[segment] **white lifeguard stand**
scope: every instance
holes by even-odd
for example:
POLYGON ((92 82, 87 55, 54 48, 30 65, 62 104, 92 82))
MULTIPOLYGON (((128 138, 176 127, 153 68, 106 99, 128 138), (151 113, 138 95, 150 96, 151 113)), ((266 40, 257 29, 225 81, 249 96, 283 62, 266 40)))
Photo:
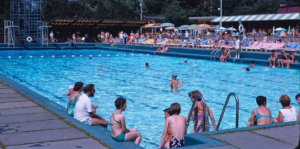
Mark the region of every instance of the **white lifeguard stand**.
POLYGON ((16 28, 20 27, 18 26, 14 26, 14 25, 13 21, 7 20, 5 20, 4 23, 4 43, 5 43, 9 46, 7 47, 13 46, 11 47, 15 47, 15 32, 16 28))
POLYGON ((40 34, 38 34, 38 38, 36 39, 40 40, 37 42, 40 42, 42 47, 45 45, 48 47, 49 42, 48 33, 48 28, 52 26, 48 26, 47 22, 42 21, 38 21, 38 29, 40 34))

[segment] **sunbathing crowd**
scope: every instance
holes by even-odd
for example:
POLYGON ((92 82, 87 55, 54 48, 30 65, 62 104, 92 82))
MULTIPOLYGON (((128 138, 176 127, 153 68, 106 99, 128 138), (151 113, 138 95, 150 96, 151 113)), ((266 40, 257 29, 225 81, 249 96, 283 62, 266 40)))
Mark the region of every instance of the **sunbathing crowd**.
MULTIPOLYGON (((80 82, 76 82, 74 86, 69 86, 69 93, 63 94, 69 96, 68 100, 67 111, 68 114, 84 124, 91 125, 100 125, 106 128, 109 124, 111 127, 111 136, 114 140, 123 142, 124 141, 132 141, 139 146, 142 136, 141 134, 136 128, 130 129, 126 128, 125 118, 122 112, 126 110, 126 99, 120 97, 115 100, 115 104, 116 110, 112 112, 109 122, 96 114, 98 106, 92 104, 90 97, 94 97, 95 91, 95 87, 93 84, 89 84, 84 87, 84 83, 80 82)), ((181 109, 180 104, 176 103, 172 103, 169 108, 164 110, 165 120, 165 124, 162 135, 160 144, 158 148, 172 148, 184 146, 185 142, 184 137, 187 133, 187 128, 189 124, 189 120, 190 114, 186 117, 180 115, 181 109)), ((300 121, 300 107, 298 117, 296 114, 296 108, 290 105, 291 100, 289 96, 283 95, 279 98, 282 108, 278 113, 278 116, 272 117, 271 111, 267 107, 267 98, 263 96, 257 96, 256 101, 258 107, 253 110, 246 126, 263 125, 273 123, 289 122, 294 121, 300 121)), ((213 130, 217 130, 214 116, 207 104, 203 104, 202 99, 202 94, 197 90, 188 93, 191 102, 196 102, 194 108, 190 110, 193 121, 193 130, 189 133, 199 133, 204 131, 203 129, 205 126, 205 131, 209 131, 211 126, 208 118, 210 117, 213 128, 213 130), (203 120, 205 117, 205 124, 203 124, 203 120), (204 108, 206 112, 202 112, 204 108)), ((176 90, 184 85, 177 79, 177 75, 173 74, 170 83, 171 90, 176 90)), ((300 94, 297 94, 295 98, 298 104, 300 105, 300 94)), ((146 62, 146 67, 149 66, 146 62)))

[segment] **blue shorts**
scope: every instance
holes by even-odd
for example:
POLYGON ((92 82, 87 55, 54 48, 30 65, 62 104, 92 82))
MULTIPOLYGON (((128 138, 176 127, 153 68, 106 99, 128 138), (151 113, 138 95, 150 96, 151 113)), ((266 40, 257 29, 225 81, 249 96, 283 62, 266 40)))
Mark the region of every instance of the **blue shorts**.
POLYGON ((88 125, 92 125, 92 121, 91 123, 92 118, 88 118, 84 121, 83 122, 83 123, 88 125))

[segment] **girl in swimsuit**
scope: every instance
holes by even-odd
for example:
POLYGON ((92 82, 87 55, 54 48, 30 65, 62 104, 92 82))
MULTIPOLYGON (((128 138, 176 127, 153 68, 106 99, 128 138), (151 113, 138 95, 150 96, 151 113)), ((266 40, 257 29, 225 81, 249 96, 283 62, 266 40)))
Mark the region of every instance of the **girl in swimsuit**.
POLYGON ((286 68, 289 68, 291 63, 294 63, 295 59, 293 52, 290 51, 289 53, 290 55, 290 59, 288 60, 286 60, 287 66, 286 68))
POLYGON ((73 92, 69 95, 67 107, 68 116, 69 115, 73 117, 75 105, 77 101, 78 100, 80 95, 81 95, 81 91, 83 90, 83 85, 85 85, 81 82, 76 82, 74 88, 73 87, 73 92))
MULTIPOLYGON (((172 137, 171 130, 172 129, 168 128, 167 137, 165 139, 165 143, 164 148, 169 148, 169 141, 170 141, 172 137)), ((164 110, 164 114, 165 120, 172 115, 171 114, 171 113, 169 108, 168 108, 164 110)))
POLYGON ((248 125, 246 126, 261 125, 270 124, 272 120, 271 119, 271 114, 270 110, 266 107, 266 100, 267 98, 263 96, 258 96, 256 99, 256 100, 258 107, 258 108, 253 109, 251 116, 248 121, 248 125))
MULTIPOLYGON (((192 116, 194 124, 194 130, 190 133, 198 133, 203 132, 203 116, 204 118, 203 109, 203 105, 201 101, 201 98, 197 98, 198 94, 199 95, 203 96, 202 95, 199 91, 192 91, 189 95, 193 103, 196 98, 197 101, 193 110, 193 114, 192 116)), ((210 127, 209 121, 208 117, 210 117, 213 125, 214 130, 216 130, 216 126, 214 117, 209 107, 206 104, 205 111, 206 109, 205 116, 205 131, 209 131, 210 127)))
POLYGON ((220 50, 222 51, 222 55, 220 57, 220 62, 223 62, 226 57, 226 52, 224 47, 220 50))
POLYGON ((125 123, 125 117, 121 114, 123 110, 124 112, 126 108, 126 99, 120 97, 115 100, 115 105, 117 110, 114 111, 110 117, 111 129, 111 135, 114 140, 122 142, 125 141, 132 141, 136 144, 139 145, 142 137, 140 132, 136 129, 127 129, 125 123))
POLYGON ((282 56, 282 59, 278 59, 277 62, 278 60, 278 67, 280 67, 280 62, 283 68, 284 67, 283 63, 286 62, 287 58, 286 54, 284 54, 286 53, 282 51, 280 52, 282 56))

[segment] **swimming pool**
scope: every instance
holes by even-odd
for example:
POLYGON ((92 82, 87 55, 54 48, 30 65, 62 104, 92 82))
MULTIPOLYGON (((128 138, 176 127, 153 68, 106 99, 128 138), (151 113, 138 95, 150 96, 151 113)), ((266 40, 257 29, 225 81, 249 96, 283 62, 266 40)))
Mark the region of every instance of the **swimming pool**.
MULTIPOLYGON (((255 69, 259 72, 247 72, 239 70, 247 64, 221 63, 207 60, 171 57, 135 53, 117 52, 101 50, 81 50, 48 50, 18 51, 0 51, 0 74, 4 75, 24 86, 40 94, 65 107, 67 106, 67 97, 62 95, 66 92, 69 85, 73 85, 77 81, 81 81, 87 84, 92 83, 96 85, 96 92, 95 96, 92 100, 95 104, 99 105, 98 114, 108 120, 111 113, 115 110, 114 101, 117 97, 122 96, 127 99, 127 108, 124 113, 128 128, 136 128, 141 131, 143 138, 140 146, 147 148, 155 148, 159 145, 164 123, 163 110, 168 107, 172 102, 179 102, 182 108, 181 114, 187 116, 188 111, 192 104, 188 98, 187 93, 193 90, 200 90, 213 113, 217 123, 227 95, 231 92, 236 92, 240 100, 240 114, 239 127, 245 127, 252 109, 257 107, 255 97, 262 94, 268 98, 267 105, 272 110, 272 116, 276 117, 281 106, 278 100, 281 94, 287 94, 292 98, 291 106, 297 106, 294 97, 299 91, 299 70, 293 69, 280 69, 282 68, 270 69, 265 66, 256 65, 255 69), (168 85, 173 73, 177 74, 179 80, 185 85, 176 93, 171 93, 168 85), (96 71, 100 68, 106 70, 121 70, 119 71, 96 71), (150 64, 150 68, 144 68, 145 61, 150 64), (186 64, 177 64, 185 60, 189 62, 186 64), (88 59, 89 55, 93 55, 93 59, 88 59), (198 64, 198 68, 193 68, 194 64, 198 64)), ((235 102, 232 98, 223 119, 220 129, 234 128, 235 124, 235 102)), ((190 126, 188 132, 192 131, 192 126, 190 126)))

